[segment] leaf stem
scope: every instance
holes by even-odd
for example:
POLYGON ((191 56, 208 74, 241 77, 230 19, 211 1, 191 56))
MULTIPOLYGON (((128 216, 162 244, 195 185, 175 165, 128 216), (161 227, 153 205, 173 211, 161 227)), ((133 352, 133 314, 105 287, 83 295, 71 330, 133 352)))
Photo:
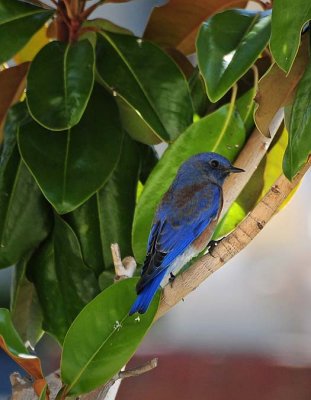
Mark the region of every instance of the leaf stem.
POLYGON ((99 1, 83 11, 80 15, 83 21, 84 20, 96 9, 106 1, 107 0, 101 0, 99 1))

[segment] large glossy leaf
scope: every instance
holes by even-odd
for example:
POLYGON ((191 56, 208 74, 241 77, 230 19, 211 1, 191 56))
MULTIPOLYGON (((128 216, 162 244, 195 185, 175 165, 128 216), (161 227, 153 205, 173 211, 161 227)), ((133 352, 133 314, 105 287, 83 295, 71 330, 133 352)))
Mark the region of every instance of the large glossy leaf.
POLYGON ((291 112, 289 128, 289 137, 288 146, 285 153, 283 164, 284 173, 290 181, 297 173, 307 160, 311 152, 311 137, 310 133, 311 129, 311 102, 310 98, 311 82, 311 64, 309 60, 309 63, 302 78, 299 83, 291 112))
POLYGON ((309 41, 306 36, 301 47, 291 70, 287 76, 278 66, 277 64, 273 64, 264 76, 260 79, 256 96, 256 101, 257 105, 255 113, 255 120, 257 127, 263 135, 269 137, 270 135, 269 127, 275 115, 280 108, 292 103, 297 85, 303 74, 309 59, 308 53, 309 41))
POLYGON ((23 126, 19 133, 19 144, 21 153, 24 160, 37 181, 43 193, 59 213, 64 213, 72 211, 85 201, 101 187, 110 175, 118 160, 120 152, 123 134, 119 120, 117 107, 112 97, 100 86, 96 86, 83 117, 78 125, 61 133, 57 133, 47 130, 34 121, 23 126))
POLYGON ((86 266, 83 260, 79 243, 76 236, 68 224, 63 221, 59 216, 55 215, 55 224, 53 233, 34 255, 29 262, 28 268, 30 272, 30 276, 36 287, 43 314, 43 328, 57 339, 61 344, 69 327, 76 316, 87 303, 95 297, 99 290, 96 277, 92 270, 86 266))
POLYGON ((189 90, 186 80, 177 66, 168 55, 152 43, 131 36, 108 33, 98 34, 97 47, 97 71, 100 82, 110 88, 124 106, 120 109, 124 127, 131 134, 133 138, 148 144, 161 140, 169 142, 175 140, 178 136, 192 121, 193 112, 189 90), (144 128, 139 127, 138 132, 135 127, 137 121, 131 123, 131 118, 140 119, 143 126, 147 126, 152 133, 148 137, 144 137, 144 128), (125 110, 127 105, 129 111, 125 110))
POLYGON ((219 153, 227 157, 228 159, 233 160, 241 149, 245 139, 245 129, 239 113, 233 111, 233 107, 226 105, 190 126, 173 144, 169 146, 148 179, 135 211, 133 230, 133 248, 135 256, 138 262, 142 262, 145 255, 148 236, 155 210, 162 196, 169 187, 180 165, 191 156, 198 153, 210 151, 219 153))
POLYGON ((16 139, 16 133, 19 126, 27 117, 26 107, 23 103, 19 103, 10 110, 8 116, 5 128, 5 139, 0 162, 0 267, 6 267, 11 265, 18 261, 23 255, 36 246, 47 236, 50 228, 48 207, 35 181, 20 157, 17 146, 16 139))
POLYGON ((159 294, 155 299, 146 314, 137 317, 128 315, 131 304, 135 299, 135 285, 138 279, 126 279, 107 288, 82 310, 70 328, 64 342, 61 366, 61 374, 63 382, 67 385, 67 393, 76 395, 87 392, 105 383, 125 365, 132 356, 139 344, 151 325, 159 303, 159 294))
POLYGON ((27 99, 28 107, 32 116, 38 123, 47 128, 53 130, 64 130, 72 127, 79 122, 84 112, 91 94, 94 81, 94 72, 95 58, 93 46, 89 40, 85 39, 72 44, 68 44, 63 42, 54 41, 43 47, 33 60, 29 72, 27 80, 27 99))
POLYGON ((232 86, 252 65, 267 44, 270 36, 270 12, 256 12, 236 9, 225 11, 214 16, 204 22, 199 32, 197 40, 197 49, 199 68, 205 80, 208 95, 211 101, 215 102, 219 100, 232 86))
POLYGON ((272 28, 270 45, 271 51, 276 62, 285 72, 289 72, 297 54, 299 46, 302 27, 307 21, 311 19, 311 4, 309 0, 274 0, 273 4, 272 19, 272 28))
POLYGON ((155 8, 152 13, 144 34, 144 37, 153 41, 165 47, 171 47, 176 48, 185 54, 190 54, 195 52, 195 41, 198 30, 202 22, 215 13, 226 8, 239 7, 243 8, 248 1, 234 0, 171 0, 163 6, 155 8))
POLYGON ((0 64, 10 59, 24 46, 41 26, 53 15, 53 11, 34 6, 26 2, 9 0, 0 0, 0 64))
POLYGON ((12 323, 11 317, 9 311, 0 307, 0 347, 18 364, 31 375, 34 379, 34 389, 39 396, 46 383, 42 372, 40 358, 39 360, 36 356, 30 355, 16 331, 12 323))
POLYGON ((232 205, 222 220, 218 225, 213 237, 213 239, 218 239, 230 233, 246 216, 268 191, 276 180, 282 173, 282 162, 287 143, 288 135, 286 129, 279 133, 281 134, 277 134, 276 139, 259 165, 249 181, 237 199, 232 205))
POLYGON ((134 142, 128 135, 125 135, 119 162, 105 185, 89 200, 73 212, 66 215, 66 219, 72 227, 76 233, 81 245, 83 257, 87 265, 93 269, 97 274, 101 273, 104 269, 113 271, 113 265, 110 247, 111 243, 118 243, 124 256, 132 255, 131 242, 131 235, 132 223, 135 205, 136 192, 140 163, 140 155, 138 143, 134 142))
POLYGON ((8 110, 11 105, 17 102, 20 98, 25 88, 26 82, 25 78, 29 67, 29 63, 23 63, 23 64, 5 69, 0 72, 0 89, 1 87, 0 96, 0 143, 2 140, 2 132, 5 119, 8 110))
POLYGON ((33 283, 29 281, 26 275, 26 266, 30 256, 26 256, 14 266, 14 270, 11 293, 11 310, 12 320, 16 329, 24 343, 27 341, 34 348, 43 333, 42 328, 42 313, 35 287, 33 283))

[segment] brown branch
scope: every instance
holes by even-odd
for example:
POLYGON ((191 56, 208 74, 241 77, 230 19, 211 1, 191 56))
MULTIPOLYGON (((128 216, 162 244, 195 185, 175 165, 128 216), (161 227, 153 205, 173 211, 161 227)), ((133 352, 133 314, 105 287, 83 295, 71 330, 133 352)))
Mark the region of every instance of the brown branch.
POLYGON ((130 256, 125 257, 122 261, 121 259, 121 255, 120 250, 118 243, 114 243, 112 244, 111 245, 111 249, 113 261, 115 269, 115 279, 114 277, 115 282, 124 279, 128 278, 133 276, 137 266, 137 264, 134 258, 130 256))
POLYGON ((279 178, 264 197, 257 205, 239 225, 234 231, 220 242, 212 254, 206 254, 193 264, 189 269, 177 276, 174 281, 173 288, 169 285, 164 288, 159 308, 156 317, 158 319, 196 288, 214 272, 221 267, 234 256, 246 247, 263 228, 272 217, 290 193, 295 188, 311 165, 311 156, 306 165, 297 175, 291 183, 283 174, 279 178))
POLYGON ((271 137, 268 138, 262 135, 256 127, 239 155, 235 163, 235 165, 245 170, 244 174, 232 174, 227 180, 224 185, 224 203, 221 215, 221 217, 225 215, 231 205, 236 199, 243 189, 257 168, 268 149, 283 120, 283 110, 280 110, 276 115, 270 125, 270 129, 271 137))
POLYGON ((122 380, 126 378, 135 377, 143 374, 150 371, 155 368, 156 368, 159 360, 155 358, 147 362, 142 365, 130 370, 121 371, 116 374, 113 378, 102 387, 95 390, 88 394, 82 396, 80 400, 104 400, 112 386, 119 380, 122 380))

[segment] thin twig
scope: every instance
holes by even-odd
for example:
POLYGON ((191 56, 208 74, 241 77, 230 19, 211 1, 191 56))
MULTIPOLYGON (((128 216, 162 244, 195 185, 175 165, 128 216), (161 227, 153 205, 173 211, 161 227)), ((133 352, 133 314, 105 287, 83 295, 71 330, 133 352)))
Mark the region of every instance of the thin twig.
POLYGON ((84 12, 80 15, 82 20, 83 20, 90 16, 89 15, 93 12, 101 5, 106 1, 104 0, 100 0, 100 1, 94 4, 88 8, 84 10, 84 12))
POLYGON ((137 265, 137 264, 134 258, 130 256, 125 257, 122 261, 121 259, 121 255, 120 250, 118 243, 115 243, 111 244, 111 249, 113 261, 115 269, 115 281, 132 277, 136 269, 137 265))
POLYGON ((150 371, 155 368, 156 368, 159 360, 155 358, 133 369, 118 372, 115 376, 108 381, 104 386, 93 391, 92 392, 81 397, 81 400, 104 400, 108 393, 118 380, 122 380, 126 378, 135 377, 143 374, 150 371))

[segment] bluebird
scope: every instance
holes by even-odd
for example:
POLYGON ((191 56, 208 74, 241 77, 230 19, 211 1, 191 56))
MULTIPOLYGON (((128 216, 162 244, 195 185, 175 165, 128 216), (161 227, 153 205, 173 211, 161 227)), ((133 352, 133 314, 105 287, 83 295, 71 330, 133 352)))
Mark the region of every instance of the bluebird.
POLYGON ((142 314, 146 312, 158 288, 165 285, 169 281, 169 276, 173 276, 189 261, 205 249, 211 238, 217 223, 223 204, 223 198, 222 187, 227 176, 231 173, 245 172, 242 169, 235 167, 224 157, 216 153, 208 152, 192 156, 181 165, 173 182, 168 190, 164 195, 157 209, 149 236, 146 256, 142 270, 141 277, 136 287, 137 297, 129 312, 130 316, 136 312, 142 314))

